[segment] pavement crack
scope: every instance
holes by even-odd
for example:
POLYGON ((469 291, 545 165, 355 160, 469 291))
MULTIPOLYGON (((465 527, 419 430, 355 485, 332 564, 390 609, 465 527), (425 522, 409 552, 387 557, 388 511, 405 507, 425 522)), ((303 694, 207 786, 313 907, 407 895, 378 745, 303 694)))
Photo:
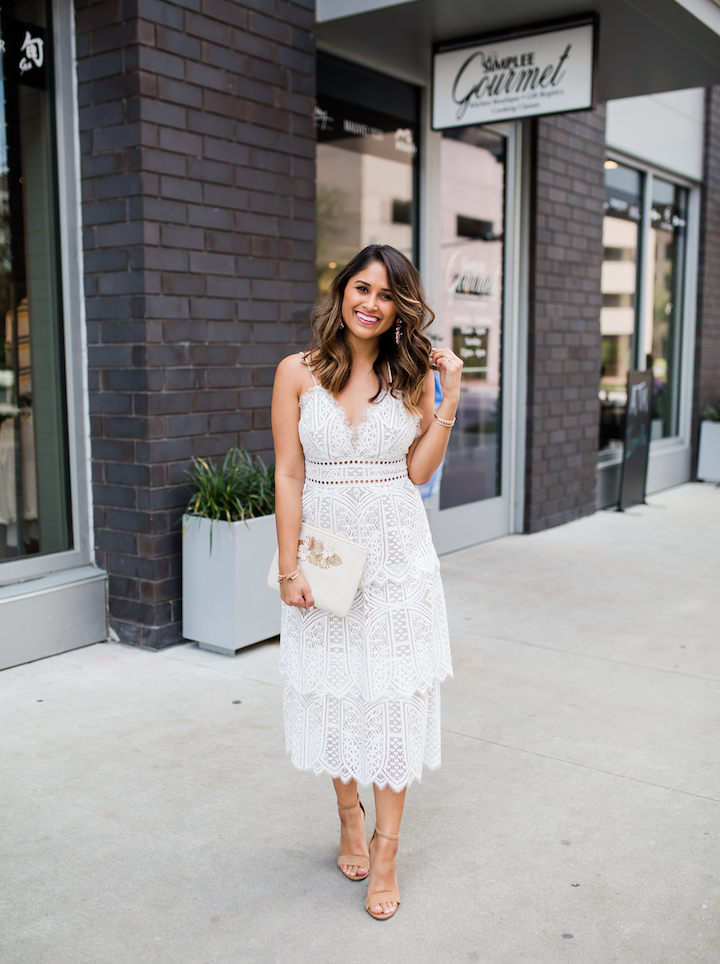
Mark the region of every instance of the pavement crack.
POLYGON ((626 774, 619 773, 576 761, 553 756, 545 753, 495 741, 442 727, 442 732, 505 749, 512 750, 544 759, 609 775, 619 779, 626 780, 684 795, 713 802, 720 803, 720 799, 707 795, 693 792, 643 779, 626 774))
POLYGON ((464 628, 458 628, 458 634, 502 642, 508 642, 533 648, 600 661, 663 674, 714 683, 720 683, 720 677, 707 676, 647 665, 595 654, 569 650, 540 643, 536 643, 521 639, 485 633, 472 633, 464 628))

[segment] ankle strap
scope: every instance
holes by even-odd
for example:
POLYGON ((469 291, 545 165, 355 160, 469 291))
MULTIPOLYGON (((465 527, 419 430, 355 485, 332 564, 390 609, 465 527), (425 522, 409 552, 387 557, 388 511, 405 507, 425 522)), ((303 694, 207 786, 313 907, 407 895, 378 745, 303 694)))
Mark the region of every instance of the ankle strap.
POLYGON ((389 834, 382 831, 378 828, 376 823, 374 831, 377 835, 383 838, 388 840, 395 841, 399 840, 400 834, 389 834))
POLYGON ((338 803, 338 811, 346 810, 350 810, 354 809, 359 805, 361 805, 359 795, 358 793, 356 801, 350 805, 342 805, 338 803))

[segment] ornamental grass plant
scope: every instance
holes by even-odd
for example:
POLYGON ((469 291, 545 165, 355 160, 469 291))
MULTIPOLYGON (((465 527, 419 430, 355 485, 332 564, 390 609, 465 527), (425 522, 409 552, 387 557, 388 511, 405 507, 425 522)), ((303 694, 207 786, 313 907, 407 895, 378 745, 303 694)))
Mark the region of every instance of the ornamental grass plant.
POLYGON ((267 467, 259 457, 254 460, 246 450, 233 445, 220 465, 208 459, 192 457, 192 469, 186 471, 193 490, 186 508, 186 515, 202 516, 212 521, 235 522, 273 514, 275 509, 274 464, 267 467))

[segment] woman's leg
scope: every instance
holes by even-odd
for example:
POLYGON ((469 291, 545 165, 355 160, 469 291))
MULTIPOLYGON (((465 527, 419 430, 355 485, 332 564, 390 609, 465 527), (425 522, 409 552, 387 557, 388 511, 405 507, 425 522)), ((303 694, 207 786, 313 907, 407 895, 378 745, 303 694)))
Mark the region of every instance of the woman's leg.
MULTIPOLYGON (((372 841, 371 868, 367 894, 398 890, 396 871, 396 856, 399 842, 376 835, 372 841)), ((374 787, 377 828, 386 834, 395 835, 399 834, 405 800, 406 790, 396 793, 388 787, 381 789, 374 787)), ((374 904, 369 908, 376 914, 393 912, 397 907, 397 902, 374 904)))
MULTIPOLYGON (((368 855, 368 850, 364 824, 364 816, 362 810, 358 806, 351 809, 343 809, 339 810, 341 825, 340 854, 355 855, 368 855)), ((351 807, 358 800, 358 789, 355 781, 345 784, 339 779, 333 779, 339 807, 351 807)), ((350 865, 340 865, 341 872, 350 877, 364 877, 368 873, 369 859, 366 867, 358 867, 350 865)))

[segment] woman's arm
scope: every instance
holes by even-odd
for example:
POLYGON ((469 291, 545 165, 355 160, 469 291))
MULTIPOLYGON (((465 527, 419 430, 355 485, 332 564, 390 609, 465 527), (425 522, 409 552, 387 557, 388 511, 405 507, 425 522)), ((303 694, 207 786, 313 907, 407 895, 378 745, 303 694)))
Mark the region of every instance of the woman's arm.
MULTIPOLYGON (((412 445, 408 454, 408 474, 413 484, 420 485, 428 482, 441 463, 445 455, 451 430, 435 421, 434 397, 435 393, 433 372, 430 372, 427 377, 421 404, 423 414, 420 425, 422 435, 412 445)), ((443 399, 437 411, 438 417, 448 421, 454 419, 458 406, 461 374, 463 363, 450 349, 439 349, 432 352, 432 359, 438 370, 443 392, 443 399)))
MULTIPOLYGON (((299 355, 286 357, 278 366, 274 382, 272 402, 272 426, 275 454, 276 521, 279 552, 279 573, 292 573, 297 567, 297 551, 299 531, 302 518, 302 493, 305 475, 304 456, 298 433, 299 411, 299 400, 306 373, 299 355)), ((312 593, 305 579, 301 575, 289 582, 285 579, 280 585, 281 596, 284 603, 306 609, 313 607, 312 593)))

